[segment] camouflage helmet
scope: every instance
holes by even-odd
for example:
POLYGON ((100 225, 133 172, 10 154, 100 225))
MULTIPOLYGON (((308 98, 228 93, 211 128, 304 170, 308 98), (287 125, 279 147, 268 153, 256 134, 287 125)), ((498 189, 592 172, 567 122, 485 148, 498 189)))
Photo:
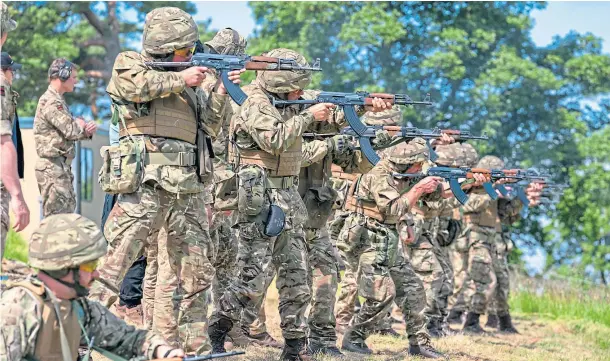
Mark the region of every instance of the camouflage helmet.
POLYGON ((465 143, 454 143, 450 144, 437 146, 435 150, 439 158, 433 162, 440 166, 457 167, 474 167, 478 158, 478 154, 472 145, 465 143))
MULTIPOLYGON (((302 90, 310 84, 311 80, 311 71, 261 71, 257 72, 257 78, 264 89, 265 89, 273 93, 288 93, 295 90, 302 90)), ((282 48, 272 50, 262 55, 272 57, 278 57, 290 59, 294 59, 299 66, 310 66, 304 57, 304 56, 293 50, 282 48)))
POLYGON ((18 25, 16 21, 11 18, 9 13, 8 6, 3 2, 1 2, 0 15, 0 36, 11 31, 16 29, 17 25, 18 25))
POLYGON ((477 168, 494 169, 500 169, 504 167, 504 162, 499 158, 495 156, 488 155, 480 159, 477 165, 477 168))
POLYGON ((401 143, 391 148, 388 148, 384 153, 386 159, 396 164, 410 165, 411 164, 427 161, 429 156, 429 150, 425 140, 419 137, 416 137, 410 141, 401 143))
POLYGON ((215 36, 210 40, 204 43, 204 44, 213 49, 219 54, 226 55, 230 55, 243 54, 247 45, 247 40, 243 37, 235 30, 231 28, 226 28, 217 32, 215 36))
POLYGON ((47 271, 58 271, 77 267, 82 264, 96 260, 105 255, 107 250, 107 243, 99 227, 92 221, 78 214, 55 214, 43 219, 38 229, 34 231, 31 237, 29 247, 29 262, 32 267, 47 271))
POLYGON ((149 55, 163 55, 172 53, 176 50, 193 46, 198 39, 198 26, 190 15, 181 9, 174 7, 162 7, 150 11, 146 16, 142 40, 143 42, 143 48, 149 55))
POLYGON ((368 125, 393 125, 400 124, 402 119, 402 111, 399 105, 394 105, 391 109, 383 110, 385 111, 375 113, 373 112, 366 112, 364 115, 363 122, 368 125))

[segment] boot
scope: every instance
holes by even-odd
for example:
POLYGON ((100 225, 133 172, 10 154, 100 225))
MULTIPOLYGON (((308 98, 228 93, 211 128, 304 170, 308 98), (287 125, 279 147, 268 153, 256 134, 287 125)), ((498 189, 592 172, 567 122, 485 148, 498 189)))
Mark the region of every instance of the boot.
POLYGON ((233 326, 233 322, 229 319, 221 316, 218 321, 210 325, 208 329, 208 333, 212 347, 211 354, 221 353, 225 353, 226 351, 224 344, 227 335, 233 326))
POLYGON ((442 337, 444 336, 441 329, 440 330, 439 320, 436 318, 430 318, 427 325, 427 329, 430 336, 437 338, 442 337))
POLYGON ((466 320, 464 324, 463 330, 464 332, 479 333, 484 333, 484 330, 481 328, 479 318, 480 318, 480 314, 475 313, 471 312, 468 312, 466 320))
POLYGON ((409 345, 409 355, 414 356, 420 356, 426 358, 430 358, 435 359, 444 357, 444 355, 438 351, 428 342, 426 344, 418 345, 409 345))
POLYGON ((501 332, 513 334, 519 334, 519 333, 513 325, 512 322, 510 314, 505 314, 507 315, 499 316, 499 329, 501 332))
POLYGON ((495 314, 490 314, 492 313, 488 314, 487 323, 486 321, 485 327, 492 328, 498 328, 498 316, 495 314))
POLYGON ((313 360, 312 356, 308 351, 306 344, 306 338, 299 338, 297 339, 286 339, 285 344, 281 356, 281 361, 309 361, 313 360))
POLYGON ((462 317, 463 311, 451 310, 447 318, 447 322, 450 324, 457 324, 461 325, 462 323, 462 317))
POLYGON ((129 308, 131 307, 126 307, 124 320, 138 328, 143 328, 144 321, 143 320, 143 313, 142 306, 140 303, 139 305, 129 308))
POLYGON ((322 355, 326 355, 334 357, 342 357, 345 355, 334 345, 330 346, 326 346, 319 342, 311 339, 308 339, 308 350, 311 355, 321 354, 322 355))
POLYGON ((253 343, 264 347, 269 347, 281 349, 284 345, 276 340, 267 332, 265 332, 255 335, 248 335, 249 340, 253 343))
POLYGON ((402 336, 392 328, 390 328, 392 327, 380 330, 377 331, 378 335, 389 336, 396 338, 401 338, 402 336))
POLYGON ((239 347, 242 348, 246 347, 252 343, 252 342, 243 328, 239 326, 234 326, 227 334, 228 338, 225 340, 225 344, 229 342, 235 347, 239 347))
POLYGON ((349 327, 344 336, 342 343, 341 350, 348 351, 363 354, 372 354, 373 352, 368 347, 365 342, 361 341, 362 342, 353 342, 352 337, 353 329, 349 327))
POLYGON ((454 336, 458 334, 459 332, 451 328, 448 323, 444 321, 445 322, 441 322, 440 330, 444 337, 445 336, 454 336))

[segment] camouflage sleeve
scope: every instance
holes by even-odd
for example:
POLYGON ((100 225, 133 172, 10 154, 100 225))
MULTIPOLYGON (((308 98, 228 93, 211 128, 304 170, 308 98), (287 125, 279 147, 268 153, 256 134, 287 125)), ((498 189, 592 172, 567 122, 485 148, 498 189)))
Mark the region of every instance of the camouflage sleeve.
POLYGON ((262 150, 272 154, 277 155, 283 152, 292 146, 297 139, 301 138, 304 131, 314 119, 313 113, 307 111, 284 120, 279 112, 267 99, 261 102, 260 98, 250 100, 250 97, 244 105, 241 110, 245 120, 244 125, 248 133, 256 143, 262 150))
POLYGON ((23 288, 19 287, 15 287, 3 293, 0 302, 0 344, 0 361, 22 361, 28 356, 32 356, 35 350, 37 335, 41 326, 41 308, 37 301, 23 288))
POLYGON ((369 189, 369 193, 372 194, 378 207, 381 212, 388 215, 397 216, 402 215, 409 210, 409 204, 406 198, 401 196, 400 192, 389 182, 389 177, 385 177, 368 173, 363 176, 363 179, 370 178, 370 182, 360 182, 370 184, 369 189))
POLYGON ((180 93, 185 90, 186 85, 185 81, 177 72, 161 71, 155 70, 145 65, 145 57, 137 52, 128 51, 119 54, 116 59, 113 68, 112 76, 108 86, 107 91, 112 97, 136 103, 145 103, 157 98, 161 98, 169 95, 172 93, 180 93))
POLYGON ((521 219, 520 211, 522 210, 523 204, 520 200, 516 198, 511 200, 503 198, 498 199, 498 214, 500 218, 501 223, 507 225, 513 224, 521 219))
POLYGON ((13 108, 12 97, 13 95, 10 87, 3 77, 2 79, 2 83, 0 86, 1 111, 0 128, 0 135, 12 135, 13 123, 13 119, 14 113, 13 108))
POLYGON ((328 152, 328 143, 324 141, 318 140, 313 140, 308 142, 304 142, 302 148, 302 160, 301 167, 307 167, 322 160, 326 156, 328 152))
POLYGON ((214 89, 218 78, 212 74, 207 74, 204 82, 196 90, 199 99, 198 103, 200 120, 206 133, 214 138, 218 135, 224 122, 228 122, 230 120, 232 113, 227 94, 218 94, 214 89))
POLYGON ((88 334, 95 337, 94 344, 97 346, 124 358, 129 359, 140 356, 144 356, 153 360, 155 351, 158 346, 167 345, 161 336, 154 335, 152 331, 140 330, 128 325, 123 321, 119 319, 106 308, 94 301, 90 301, 85 298, 79 301, 86 314, 84 327, 88 334))
POLYGON ((363 155, 361 151, 357 150, 349 150, 333 157, 333 163, 339 165, 345 172, 350 173, 359 173, 364 174, 371 170, 373 166, 363 155))
POLYGON ((483 211, 491 205, 492 199, 487 194, 483 194, 471 193, 467 202, 463 207, 463 211, 466 213, 478 213, 483 211))
POLYGON ((84 130, 76 121, 63 104, 57 101, 49 101, 41 110, 41 115, 44 120, 51 124, 68 140, 75 140, 88 139, 89 137, 84 130))

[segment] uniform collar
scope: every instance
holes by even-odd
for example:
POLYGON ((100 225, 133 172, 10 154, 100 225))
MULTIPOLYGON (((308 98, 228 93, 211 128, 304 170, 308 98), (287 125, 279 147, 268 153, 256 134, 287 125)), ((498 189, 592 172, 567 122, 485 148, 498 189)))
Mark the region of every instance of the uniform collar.
POLYGON ((64 98, 62 94, 61 94, 50 85, 49 84, 47 92, 48 90, 51 94, 57 98, 62 100, 63 102, 64 98))

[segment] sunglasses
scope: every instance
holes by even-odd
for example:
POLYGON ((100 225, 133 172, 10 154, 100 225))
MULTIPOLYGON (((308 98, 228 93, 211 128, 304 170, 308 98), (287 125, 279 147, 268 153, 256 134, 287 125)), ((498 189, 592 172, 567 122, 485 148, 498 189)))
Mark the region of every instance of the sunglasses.
POLYGON ((196 46, 194 45, 188 48, 176 49, 174 52, 175 55, 183 57, 187 57, 193 55, 193 54, 195 51, 196 46))
POLYGON ((81 270, 85 272, 92 273, 97 269, 99 262, 99 260, 93 260, 95 261, 88 262, 80 265, 79 268, 81 270))

